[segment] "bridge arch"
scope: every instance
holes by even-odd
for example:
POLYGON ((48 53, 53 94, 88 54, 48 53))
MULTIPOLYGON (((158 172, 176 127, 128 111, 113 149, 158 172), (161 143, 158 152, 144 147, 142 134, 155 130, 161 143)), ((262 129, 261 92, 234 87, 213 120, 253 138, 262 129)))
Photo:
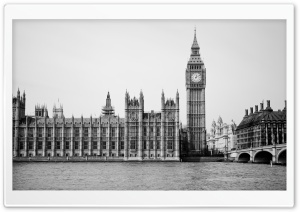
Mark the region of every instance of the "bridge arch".
POLYGON ((250 160, 250 154, 246 152, 243 152, 239 154, 238 159, 237 161, 240 162, 249 162, 250 160))
POLYGON ((272 162, 272 158, 273 156, 271 152, 266 150, 262 150, 257 152, 253 155, 253 162, 256 163, 270 163, 271 160, 272 162))
POLYGON ((286 164, 286 148, 285 148, 283 149, 282 149, 278 152, 277 157, 277 159, 278 163, 285 164, 286 164))

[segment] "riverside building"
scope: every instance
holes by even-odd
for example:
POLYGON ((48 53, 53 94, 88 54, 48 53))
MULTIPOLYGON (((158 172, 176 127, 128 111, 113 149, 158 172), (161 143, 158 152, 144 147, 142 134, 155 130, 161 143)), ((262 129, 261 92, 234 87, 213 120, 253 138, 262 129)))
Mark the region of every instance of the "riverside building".
POLYGON ((161 111, 157 112, 152 111, 148 112, 144 111, 144 97, 141 91, 139 99, 131 98, 126 90, 125 99, 125 118, 121 118, 114 114, 114 109, 111 105, 110 93, 107 94, 106 104, 102 110, 102 114, 97 118, 73 118, 65 118, 63 114, 63 106, 53 107, 53 117, 49 119, 47 107, 43 106, 35 106, 35 116, 25 116, 25 92, 21 98, 19 89, 16 97, 13 97, 13 136, 14 140, 13 145, 13 153, 14 157, 57 157, 90 156, 120 158, 124 160, 149 160, 153 159, 179 161, 179 93, 177 92, 175 101, 172 99, 165 99, 164 93, 162 93, 161 100, 161 111))
POLYGON ((258 110, 258 105, 255 106, 255 111, 253 111, 253 107, 250 108, 250 114, 248 114, 248 109, 245 110, 245 115, 243 119, 236 129, 237 139, 237 149, 242 149, 253 148, 263 146, 273 145, 280 144, 286 144, 286 100, 285 102, 285 106, 283 110, 273 111, 270 105, 270 101, 268 99, 267 103, 267 107, 265 109, 263 103, 260 104, 260 110, 258 110))
POLYGON ((65 118, 63 111, 63 106, 54 106, 52 119, 48 115, 48 110, 46 106, 35 106, 35 116, 25 116, 25 93, 20 98, 20 90, 17 91, 17 96, 13 98, 13 157, 80 157, 89 156, 111 158, 118 158, 124 160, 162 160, 179 161, 181 155, 190 156, 198 156, 203 155, 207 152, 206 141, 205 118, 205 103, 206 69, 200 55, 195 31, 190 58, 187 65, 186 72, 187 110, 187 127, 183 129, 179 126, 179 94, 177 90, 175 99, 166 99, 163 91, 161 95, 161 111, 144 111, 144 94, 140 92, 139 98, 131 98, 128 92, 125 93, 125 118, 114 115, 114 109, 111 104, 110 93, 107 94, 106 104, 102 109, 102 113, 99 117, 79 118, 65 118))
POLYGON ((187 127, 186 131, 187 145, 187 149, 184 153, 191 156, 198 156, 207 154, 206 134, 206 130, 205 122, 206 124, 205 99, 206 77, 206 69, 203 61, 200 55, 200 48, 197 41, 196 34, 196 30, 195 30, 193 43, 191 49, 191 53, 190 58, 188 62, 185 75, 186 77, 187 104, 187 127))

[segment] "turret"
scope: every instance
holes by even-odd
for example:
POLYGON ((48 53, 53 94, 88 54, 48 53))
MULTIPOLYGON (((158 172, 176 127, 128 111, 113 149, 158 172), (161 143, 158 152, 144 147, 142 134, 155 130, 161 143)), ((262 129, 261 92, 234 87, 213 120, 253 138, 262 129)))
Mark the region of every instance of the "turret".
POLYGON ((176 109, 179 109, 179 94, 177 89, 176 98, 176 109))
POLYGON ((102 114, 105 115, 113 115, 114 113, 114 109, 111 105, 111 101, 109 92, 108 92, 106 101, 106 105, 102 108, 102 114))
POLYGON ((64 117, 63 112, 63 106, 61 103, 59 107, 55 107, 57 106, 54 104, 53 109, 53 119, 54 117, 59 118, 63 118, 64 117))
POLYGON ((46 107, 44 115, 46 117, 48 117, 48 111, 46 107))
POLYGON ((108 91, 106 102, 106 106, 111 106, 111 101, 109 92, 108 91))
POLYGON ((127 91, 126 89, 125 98, 125 109, 128 109, 128 107, 129 95, 127 91))
POLYGON ((161 103, 161 108, 164 109, 165 107, 165 99, 164 92, 162 89, 161 103))
POLYGON ((23 102, 25 108, 26 99, 26 95, 24 90, 23 93, 23 102))
POLYGON ((143 110, 144 108, 144 98, 142 90, 140 92, 139 102, 140 102, 139 108, 143 110))
POLYGON ((19 87, 17 93, 17 97, 20 101, 20 94, 19 87))

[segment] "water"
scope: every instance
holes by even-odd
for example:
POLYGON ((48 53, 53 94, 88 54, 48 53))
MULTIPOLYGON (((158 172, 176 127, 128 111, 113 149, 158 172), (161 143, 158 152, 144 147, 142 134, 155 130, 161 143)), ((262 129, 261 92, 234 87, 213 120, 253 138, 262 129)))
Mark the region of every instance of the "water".
POLYGON ((29 162, 13 162, 13 189, 16 190, 286 190, 286 166, 272 166, 265 164, 254 164, 211 162, 192 163, 162 162, 153 163, 137 162, 79 162, 69 163, 29 162))

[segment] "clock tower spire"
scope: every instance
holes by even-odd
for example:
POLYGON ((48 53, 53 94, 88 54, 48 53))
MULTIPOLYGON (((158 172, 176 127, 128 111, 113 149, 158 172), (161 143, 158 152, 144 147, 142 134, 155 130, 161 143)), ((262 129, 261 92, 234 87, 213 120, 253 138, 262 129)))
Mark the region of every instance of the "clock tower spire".
POLYGON ((194 34, 194 38, 191 49, 191 53, 190 58, 187 65, 186 72, 186 80, 187 102, 187 121, 188 143, 188 155, 204 155, 206 152, 206 146, 205 123, 205 99, 206 77, 206 69, 202 60, 199 52, 200 48, 197 41, 196 30, 195 27, 194 34))

